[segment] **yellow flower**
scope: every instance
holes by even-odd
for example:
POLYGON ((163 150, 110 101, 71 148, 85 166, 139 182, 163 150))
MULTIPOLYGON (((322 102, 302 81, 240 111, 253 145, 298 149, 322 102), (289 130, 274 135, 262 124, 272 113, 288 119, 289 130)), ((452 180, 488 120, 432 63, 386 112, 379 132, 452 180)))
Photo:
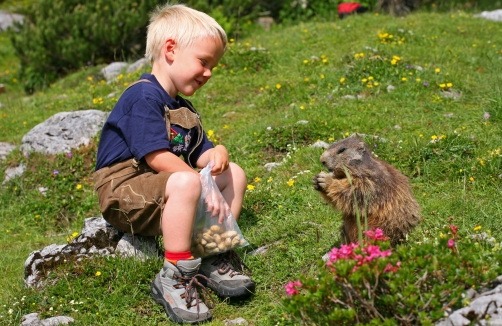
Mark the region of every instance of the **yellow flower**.
POLYGON ((209 138, 213 136, 214 132, 213 130, 208 130, 207 133, 207 137, 209 137, 209 138))
POLYGON ((397 60, 398 61, 402 59, 398 56, 393 56, 393 60, 397 60))
POLYGON ((278 82, 278 84, 276 84, 276 88, 279 89, 281 88, 281 86, 278 82))
POLYGON ((477 231, 481 229, 483 227, 479 225, 478 224, 475 228, 474 226, 474 231, 477 231))
POLYGON ((322 78, 320 79, 322 79, 326 78, 325 77, 324 73, 323 75, 322 73, 320 77, 322 78))
POLYGON ((270 176, 267 180, 268 183, 272 182, 273 180, 272 176, 271 178, 270 176))
POLYGON ((416 78, 416 81, 419 82, 422 80, 420 78, 416 78))
POLYGON ((306 108, 302 105, 301 107, 300 105, 300 109, 303 110, 306 108))
POLYGON ((87 79, 88 81, 92 82, 93 79, 92 76, 88 76, 87 79))
POLYGON ((261 181, 261 178, 257 177, 255 177, 254 182, 257 183, 261 181))
POLYGON ((365 79, 364 77, 362 80, 363 83, 366 83, 367 81, 366 77, 365 79))
POLYGON ((343 77, 341 78, 340 79, 340 83, 344 83, 345 82, 345 78, 343 77))
POLYGON ((463 171, 463 169, 460 169, 459 172, 462 173, 463 171))
POLYGON ((440 68, 436 68, 435 71, 436 73, 440 73, 441 69, 440 68))
POLYGON ((403 76, 402 81, 407 81, 407 79, 408 78, 404 77, 403 76))
POLYGON ((440 236, 440 238, 444 238, 444 235, 441 231, 440 236))
POLYGON ((309 80, 308 76, 307 78, 304 79, 305 82, 308 82, 309 80))
POLYGON ((436 135, 432 135, 431 138, 432 140, 436 140, 438 137, 436 135))
POLYGON ((391 63, 392 65, 396 65, 397 64, 397 60, 393 59, 392 58, 391 63))
POLYGON ((446 138, 446 135, 440 135, 439 139, 440 138, 442 140, 446 138))
POLYGON ((450 88, 454 86, 452 85, 454 84, 450 83, 445 84, 448 85, 446 86, 450 88))
POLYGON ((439 85, 441 88, 445 88, 446 86, 446 84, 442 83, 439 85))
POLYGON ((474 178, 472 177, 471 177, 468 179, 472 182, 474 182, 474 178))
POLYGON ((322 59, 323 64, 324 63, 327 63, 328 61, 328 59, 324 58, 326 59, 322 59))
POLYGON ((293 186, 294 186, 295 181, 292 179, 291 179, 287 182, 288 186, 292 187, 293 186))
POLYGON ((102 272, 98 271, 95 273, 95 277, 96 275, 97 277, 101 275, 101 273, 102 272))
POLYGON ((303 63, 306 64, 309 62, 309 61, 305 59, 304 61, 303 59, 303 63))
POLYGON ((250 184, 248 186, 247 184, 247 189, 251 191, 255 189, 255 186, 250 184))
POLYGON ((423 137, 423 134, 419 134, 419 137, 423 137))
POLYGON ((81 184, 77 184, 76 189, 79 190, 83 187, 82 186, 81 184))
POLYGON ((378 86, 379 84, 380 83, 375 81, 374 84, 374 86, 378 86))
POLYGON ((93 104, 97 104, 99 101, 97 98, 93 98, 93 104))
POLYGON ((368 79, 369 80, 373 80, 374 79, 373 76, 369 76, 368 79))
POLYGON ((79 233, 78 232, 74 232, 73 234, 72 232, 72 237, 74 237, 78 236, 79 233))

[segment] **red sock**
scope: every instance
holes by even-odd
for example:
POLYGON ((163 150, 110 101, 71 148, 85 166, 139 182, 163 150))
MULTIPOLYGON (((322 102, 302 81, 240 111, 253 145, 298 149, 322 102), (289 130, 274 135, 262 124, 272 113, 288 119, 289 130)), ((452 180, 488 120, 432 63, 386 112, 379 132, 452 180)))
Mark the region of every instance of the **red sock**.
POLYGON ((173 252, 165 251, 165 259, 175 265, 176 265, 177 261, 180 260, 187 260, 195 258, 191 255, 191 251, 189 249, 188 251, 180 252, 173 252))

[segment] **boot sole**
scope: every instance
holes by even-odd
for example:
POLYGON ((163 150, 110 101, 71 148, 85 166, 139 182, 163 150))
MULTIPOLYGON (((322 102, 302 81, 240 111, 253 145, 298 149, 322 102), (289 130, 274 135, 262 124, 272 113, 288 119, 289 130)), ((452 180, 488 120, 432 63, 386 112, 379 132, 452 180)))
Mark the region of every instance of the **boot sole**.
POLYGON ((215 291, 218 296, 223 297, 231 298, 240 297, 245 297, 249 296, 253 294, 255 289, 255 284, 254 282, 249 284, 248 286, 239 288, 230 288, 225 286, 221 284, 215 284, 210 282, 206 285, 210 288, 214 291, 215 291))

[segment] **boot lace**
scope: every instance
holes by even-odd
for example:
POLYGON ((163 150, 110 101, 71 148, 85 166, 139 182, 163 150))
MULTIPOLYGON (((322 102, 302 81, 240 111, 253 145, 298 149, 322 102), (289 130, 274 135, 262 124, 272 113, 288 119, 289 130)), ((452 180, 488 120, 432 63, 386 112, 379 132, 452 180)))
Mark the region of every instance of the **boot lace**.
POLYGON ((252 271, 241 259, 233 250, 230 250, 218 256, 218 258, 211 264, 218 267, 218 274, 223 275, 230 271, 229 277, 243 274, 252 275, 252 271))
POLYGON ((199 304, 204 302, 208 308, 211 309, 215 308, 216 303, 214 299, 207 288, 203 285, 199 279, 203 279, 207 282, 211 282, 208 278, 200 274, 198 274, 192 277, 188 277, 173 275, 174 279, 176 279, 178 283, 173 287, 177 289, 184 288, 185 292, 181 296, 182 299, 185 299, 187 309, 196 306, 198 312, 200 311, 199 304), (201 293, 203 298, 201 301, 201 293))

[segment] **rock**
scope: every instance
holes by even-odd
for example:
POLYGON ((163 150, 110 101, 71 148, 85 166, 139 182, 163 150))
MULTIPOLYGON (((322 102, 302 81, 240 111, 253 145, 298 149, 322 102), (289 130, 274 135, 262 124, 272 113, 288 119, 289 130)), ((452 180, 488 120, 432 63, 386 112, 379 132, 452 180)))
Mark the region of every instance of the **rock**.
MULTIPOLYGON (((494 289, 484 292, 476 297, 466 306, 453 312, 446 318, 441 319, 435 326, 453 326, 482 325, 502 325, 502 285, 498 285, 494 289)), ((474 295, 472 292, 467 294, 468 297, 474 295)))
POLYGON ((331 145, 323 141, 317 141, 317 142, 311 145, 311 147, 317 148, 321 148, 326 149, 331 145))
POLYGON ((120 74, 125 68, 129 66, 130 65, 126 62, 114 62, 101 69, 101 72, 107 81, 108 82, 109 82, 113 81, 116 77, 120 75, 120 74))
POLYGON ((274 19, 271 17, 259 17, 257 20, 257 24, 263 27, 265 30, 269 31, 272 24, 273 26, 274 22, 274 19))
POLYGON ((395 90, 395 86, 391 85, 388 85, 387 88, 387 92, 391 92, 395 90))
POLYGON ((145 67, 149 64, 146 58, 141 58, 129 66, 126 71, 128 73, 133 73, 145 67))
POLYGON ((133 236, 118 230, 106 222, 103 217, 92 217, 85 219, 82 231, 68 245, 59 245, 53 244, 42 249, 34 251, 30 254, 25 263, 24 276, 25 285, 29 287, 39 287, 43 286, 43 281, 51 270, 62 264, 67 262, 80 261, 84 258, 91 258, 94 256, 110 256, 114 257, 116 252, 120 253, 120 257, 134 257, 142 260, 154 257, 158 257, 158 252, 157 243, 154 237, 149 237, 134 235, 134 242, 133 236))
POLYGON ((297 124, 301 124, 302 125, 307 124, 310 122, 306 120, 300 120, 295 123, 297 124))
POLYGON ((40 321, 43 326, 52 326, 63 325, 67 325, 74 322, 74 319, 70 317, 66 316, 58 316, 54 317, 48 318, 40 321))
POLYGON ((489 11, 484 11, 480 14, 477 14, 473 16, 486 19, 494 21, 502 21, 502 9, 497 9, 499 10, 489 11))
POLYGON ((266 163, 264 166, 267 171, 270 171, 281 165, 281 163, 275 163, 271 162, 273 163, 266 163))
POLYGON ((346 95, 341 97, 343 98, 341 99, 356 99, 356 96, 352 95, 346 95))
POLYGON ((16 146, 8 143, 2 142, 0 142, 0 160, 5 160, 8 155, 16 148, 16 146))
POLYGON ((149 237, 137 235, 128 234, 124 234, 118 243, 116 247, 116 253, 124 257, 134 257, 142 261, 146 259, 158 257, 157 247, 157 243, 155 237, 149 237))
POLYGON ((31 314, 24 315, 21 320, 22 323, 19 325, 24 326, 40 326, 42 325, 39 318, 39 314, 37 313, 29 313, 31 314))
POLYGON ((58 316, 49 318, 42 320, 39 319, 39 314, 37 313, 31 313, 22 317, 21 322, 21 326, 49 326, 66 325, 74 322, 74 319, 70 317, 66 316, 58 316))
POLYGON ((23 174, 26 168, 26 164, 22 164, 18 166, 13 168, 9 168, 5 170, 5 175, 4 180, 2 183, 2 185, 4 185, 9 181, 14 178, 23 174))
POLYGON ((445 98, 451 98, 455 100, 459 99, 461 96, 461 92, 455 91, 450 89, 448 90, 444 90, 440 92, 440 95, 445 98))
POLYGON ((11 13, 0 10, 0 32, 7 30, 9 27, 13 26, 14 22, 23 22, 24 20, 24 16, 19 14, 11 13))
POLYGON ((87 110, 83 111, 61 112, 54 115, 31 130, 22 138, 21 150, 25 155, 32 151, 40 152, 44 154, 54 154, 68 152, 83 145, 88 145, 93 137, 101 130, 104 123, 108 117, 108 113, 97 110, 87 110))
POLYGON ((236 325, 249 325, 249 322, 244 319, 245 318, 240 317, 238 318, 233 320, 229 320, 225 321, 225 325, 227 326, 236 325))

